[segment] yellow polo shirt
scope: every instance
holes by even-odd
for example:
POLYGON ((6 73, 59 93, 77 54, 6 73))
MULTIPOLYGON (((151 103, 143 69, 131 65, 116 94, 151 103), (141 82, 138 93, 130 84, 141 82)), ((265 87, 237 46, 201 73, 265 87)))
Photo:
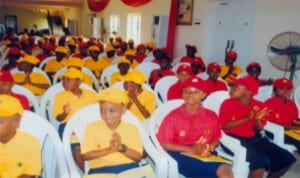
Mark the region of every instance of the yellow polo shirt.
MULTIPOLYGON (((243 70, 240 66, 236 65, 234 65, 234 76, 233 74, 229 75, 224 79, 227 83, 231 83, 232 82, 232 78, 236 78, 236 76, 237 76, 243 72, 243 70)), ((225 64, 224 64, 220 66, 222 67, 221 68, 220 77, 221 77, 225 76, 228 72, 229 71, 229 67, 225 64)))
MULTIPOLYGON (((34 72, 30 73, 30 80, 34 83, 43 84, 47 84, 51 85, 51 84, 45 76, 39 73, 32 71, 34 72)), ((45 89, 40 88, 30 84, 28 84, 22 85, 29 90, 35 95, 42 95, 45 91, 45 89)), ((14 73, 13 76, 14 80, 16 83, 23 82, 25 78, 25 73, 14 73)))
POLYGON ((110 65, 111 64, 107 61, 102 59, 100 59, 96 61, 95 62, 92 58, 88 59, 84 62, 84 66, 92 71, 99 80, 101 75, 101 74, 104 69, 110 65))
POLYGON ((68 59, 64 58, 65 59, 61 59, 63 60, 59 62, 55 59, 53 59, 47 62, 47 64, 45 66, 44 71, 47 73, 54 72, 54 73, 56 72, 63 67, 67 65, 68 59))
POLYGON ((63 91, 59 93, 55 96, 54 103, 53 112, 53 116, 56 118, 59 114, 63 113, 63 107, 67 104, 69 103, 70 105, 70 112, 68 115, 61 123, 65 123, 69 120, 72 115, 73 114, 81 108, 88 105, 93 103, 96 102, 96 94, 93 92, 88 90, 82 89, 82 93, 80 97, 79 97, 75 95, 70 91, 63 91))
MULTIPOLYGON (((138 95, 138 99, 149 113, 151 114, 155 111, 156 107, 156 98, 154 93, 150 91, 146 90, 148 89, 143 88, 143 92, 138 95)), ((133 103, 129 109, 139 120, 143 120, 146 119, 139 110, 137 106, 133 103)))
MULTIPOLYGON (((117 128, 114 130, 109 129, 106 124, 103 120, 99 120, 91 123, 86 127, 84 134, 83 140, 81 144, 81 153, 84 154, 88 152, 103 149, 109 147, 112 134, 116 131, 121 136, 122 144, 124 144, 128 147, 134 149, 143 155, 143 147, 140 135, 138 129, 133 125, 127 122, 122 120, 117 128)), ((108 155, 89 161, 89 168, 98 168, 106 166, 111 166, 123 164, 133 163, 135 161, 127 157, 122 153, 117 151, 108 155)))
POLYGON ((30 175, 35 175, 37 176, 41 174, 42 167, 41 152, 41 147, 39 141, 33 136, 24 132, 17 130, 16 134, 8 143, 4 144, 0 143, 0 178, 16 178, 21 175, 25 174, 30 175))
POLYGON ((121 75, 119 71, 115 72, 111 75, 111 84, 118 83, 116 82, 123 81, 128 77, 128 73, 124 75, 121 75))

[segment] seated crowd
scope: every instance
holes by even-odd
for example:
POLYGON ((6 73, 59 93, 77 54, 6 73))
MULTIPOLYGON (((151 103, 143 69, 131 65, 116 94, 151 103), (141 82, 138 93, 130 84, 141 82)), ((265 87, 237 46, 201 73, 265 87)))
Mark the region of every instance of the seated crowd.
MULTIPOLYGON (((177 77, 177 81, 168 86, 164 91, 168 101, 176 99, 181 99, 185 102, 179 107, 171 111, 164 119, 157 133, 157 137, 161 145, 171 157, 177 161, 179 173, 187 177, 233 177, 233 173, 229 164, 217 162, 204 162, 189 155, 196 154, 206 158, 217 154, 215 149, 220 145, 220 141, 223 132, 239 141, 246 149, 246 159, 249 163, 249 177, 262 178, 265 171, 268 171, 268 177, 282 177, 297 159, 291 153, 270 141, 271 135, 262 135, 261 132, 268 121, 282 126, 286 130, 300 130, 299 111, 291 97, 294 85, 288 78, 268 79, 259 78, 262 71, 260 64, 254 61, 249 63, 244 69, 235 63, 238 57, 237 52, 230 50, 225 53, 224 65, 213 61, 209 62, 196 55, 198 49, 192 45, 185 45, 187 55, 180 57, 176 63, 169 57, 165 48, 156 48, 153 42, 135 45, 133 40, 123 41, 120 37, 111 39, 107 44, 103 44, 100 39, 93 38, 87 39, 81 36, 55 38, 46 36, 39 38, 38 45, 34 43, 36 37, 25 34, 19 38, 15 36, 6 36, 1 47, 1 53, 6 54, 0 62, 0 177, 37 177, 41 172, 41 159, 35 139, 18 129, 23 110, 35 111, 26 96, 13 91, 13 85, 20 85, 27 89, 40 100, 45 92, 55 85, 54 79, 58 78, 63 87, 63 91, 57 93, 53 99, 53 110, 51 114, 59 124, 58 134, 62 140, 65 126, 74 113, 84 107, 93 103, 99 103, 99 108, 102 120, 89 124, 85 131, 83 140, 80 144, 75 134, 72 143, 72 150, 74 158, 79 167, 84 171, 85 167, 84 161, 88 162, 89 174, 110 173, 118 173, 138 166, 138 162, 146 155, 137 130, 133 125, 122 121, 122 114, 128 109, 141 122, 151 119, 151 114, 160 106, 157 101, 161 99, 154 93, 156 84, 165 76, 172 76, 177 77), (218 114, 200 104, 208 96, 218 91, 228 91, 230 98, 223 101, 218 114), (265 101, 259 101, 254 97, 258 92, 259 86, 271 85, 274 93, 265 101), (157 63, 157 68, 151 69, 150 74, 137 70, 140 63, 157 63), (109 66, 115 66, 115 71, 107 78, 103 79, 101 76, 109 66), (17 164, 16 156, 26 169, 14 171, 13 164, 17 164), (14 149, 14 145, 31 145, 22 151, 14 149), (90 89, 82 88, 84 82, 90 89), (121 82, 122 87, 116 86, 121 82), (57 71, 62 71, 58 76, 57 71), (31 165, 33 161, 35 166, 31 165)), ((285 133, 285 142, 294 145, 300 154, 300 144, 299 139, 285 133)))

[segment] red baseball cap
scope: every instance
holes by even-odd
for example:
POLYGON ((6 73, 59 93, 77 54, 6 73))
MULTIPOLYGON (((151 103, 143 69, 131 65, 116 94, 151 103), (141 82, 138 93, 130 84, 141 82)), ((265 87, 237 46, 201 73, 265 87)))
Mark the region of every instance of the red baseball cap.
POLYGON ((291 80, 290 80, 286 78, 278 78, 280 79, 276 79, 273 83, 273 87, 276 88, 294 88, 294 86, 291 80))
POLYGON ((226 57, 233 58, 237 58, 237 52, 233 51, 229 51, 227 52, 226 53, 226 57))
POLYGON ((13 82, 14 80, 10 72, 6 71, 0 71, 0 82, 13 82))
POLYGON ((181 72, 185 71, 186 72, 192 75, 193 73, 191 66, 186 64, 181 64, 178 68, 176 72, 178 73, 181 72))
POLYGON ((190 87, 197 88, 195 89, 201 90, 205 92, 207 92, 207 86, 205 81, 198 77, 194 76, 191 77, 187 79, 183 82, 183 88, 190 87))
POLYGON ((257 62, 252 62, 248 64, 246 69, 249 70, 249 68, 254 67, 262 68, 261 67, 261 65, 257 62))
POLYGON ((213 62, 209 64, 207 68, 209 70, 215 69, 220 70, 221 70, 221 66, 217 63, 215 62, 213 62))
POLYGON ((238 78, 233 80, 233 83, 237 85, 245 86, 248 90, 252 92, 253 96, 254 95, 258 93, 259 86, 259 82, 251 76, 248 75, 240 78, 238 78))

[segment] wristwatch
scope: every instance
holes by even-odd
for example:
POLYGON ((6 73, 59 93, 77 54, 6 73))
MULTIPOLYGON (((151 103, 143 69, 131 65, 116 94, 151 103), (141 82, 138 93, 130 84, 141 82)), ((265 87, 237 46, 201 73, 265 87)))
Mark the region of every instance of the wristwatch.
POLYGON ((127 146, 124 144, 122 144, 120 150, 119 148, 119 152, 124 153, 127 151, 127 146))

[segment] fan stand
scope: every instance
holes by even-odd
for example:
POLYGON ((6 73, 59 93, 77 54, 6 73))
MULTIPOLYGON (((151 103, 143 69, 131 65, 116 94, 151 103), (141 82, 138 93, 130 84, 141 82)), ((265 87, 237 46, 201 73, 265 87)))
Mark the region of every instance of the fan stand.
POLYGON ((293 80, 293 79, 296 69, 297 55, 290 55, 288 56, 289 58, 291 63, 290 70, 290 76, 289 78, 292 82, 293 80))

